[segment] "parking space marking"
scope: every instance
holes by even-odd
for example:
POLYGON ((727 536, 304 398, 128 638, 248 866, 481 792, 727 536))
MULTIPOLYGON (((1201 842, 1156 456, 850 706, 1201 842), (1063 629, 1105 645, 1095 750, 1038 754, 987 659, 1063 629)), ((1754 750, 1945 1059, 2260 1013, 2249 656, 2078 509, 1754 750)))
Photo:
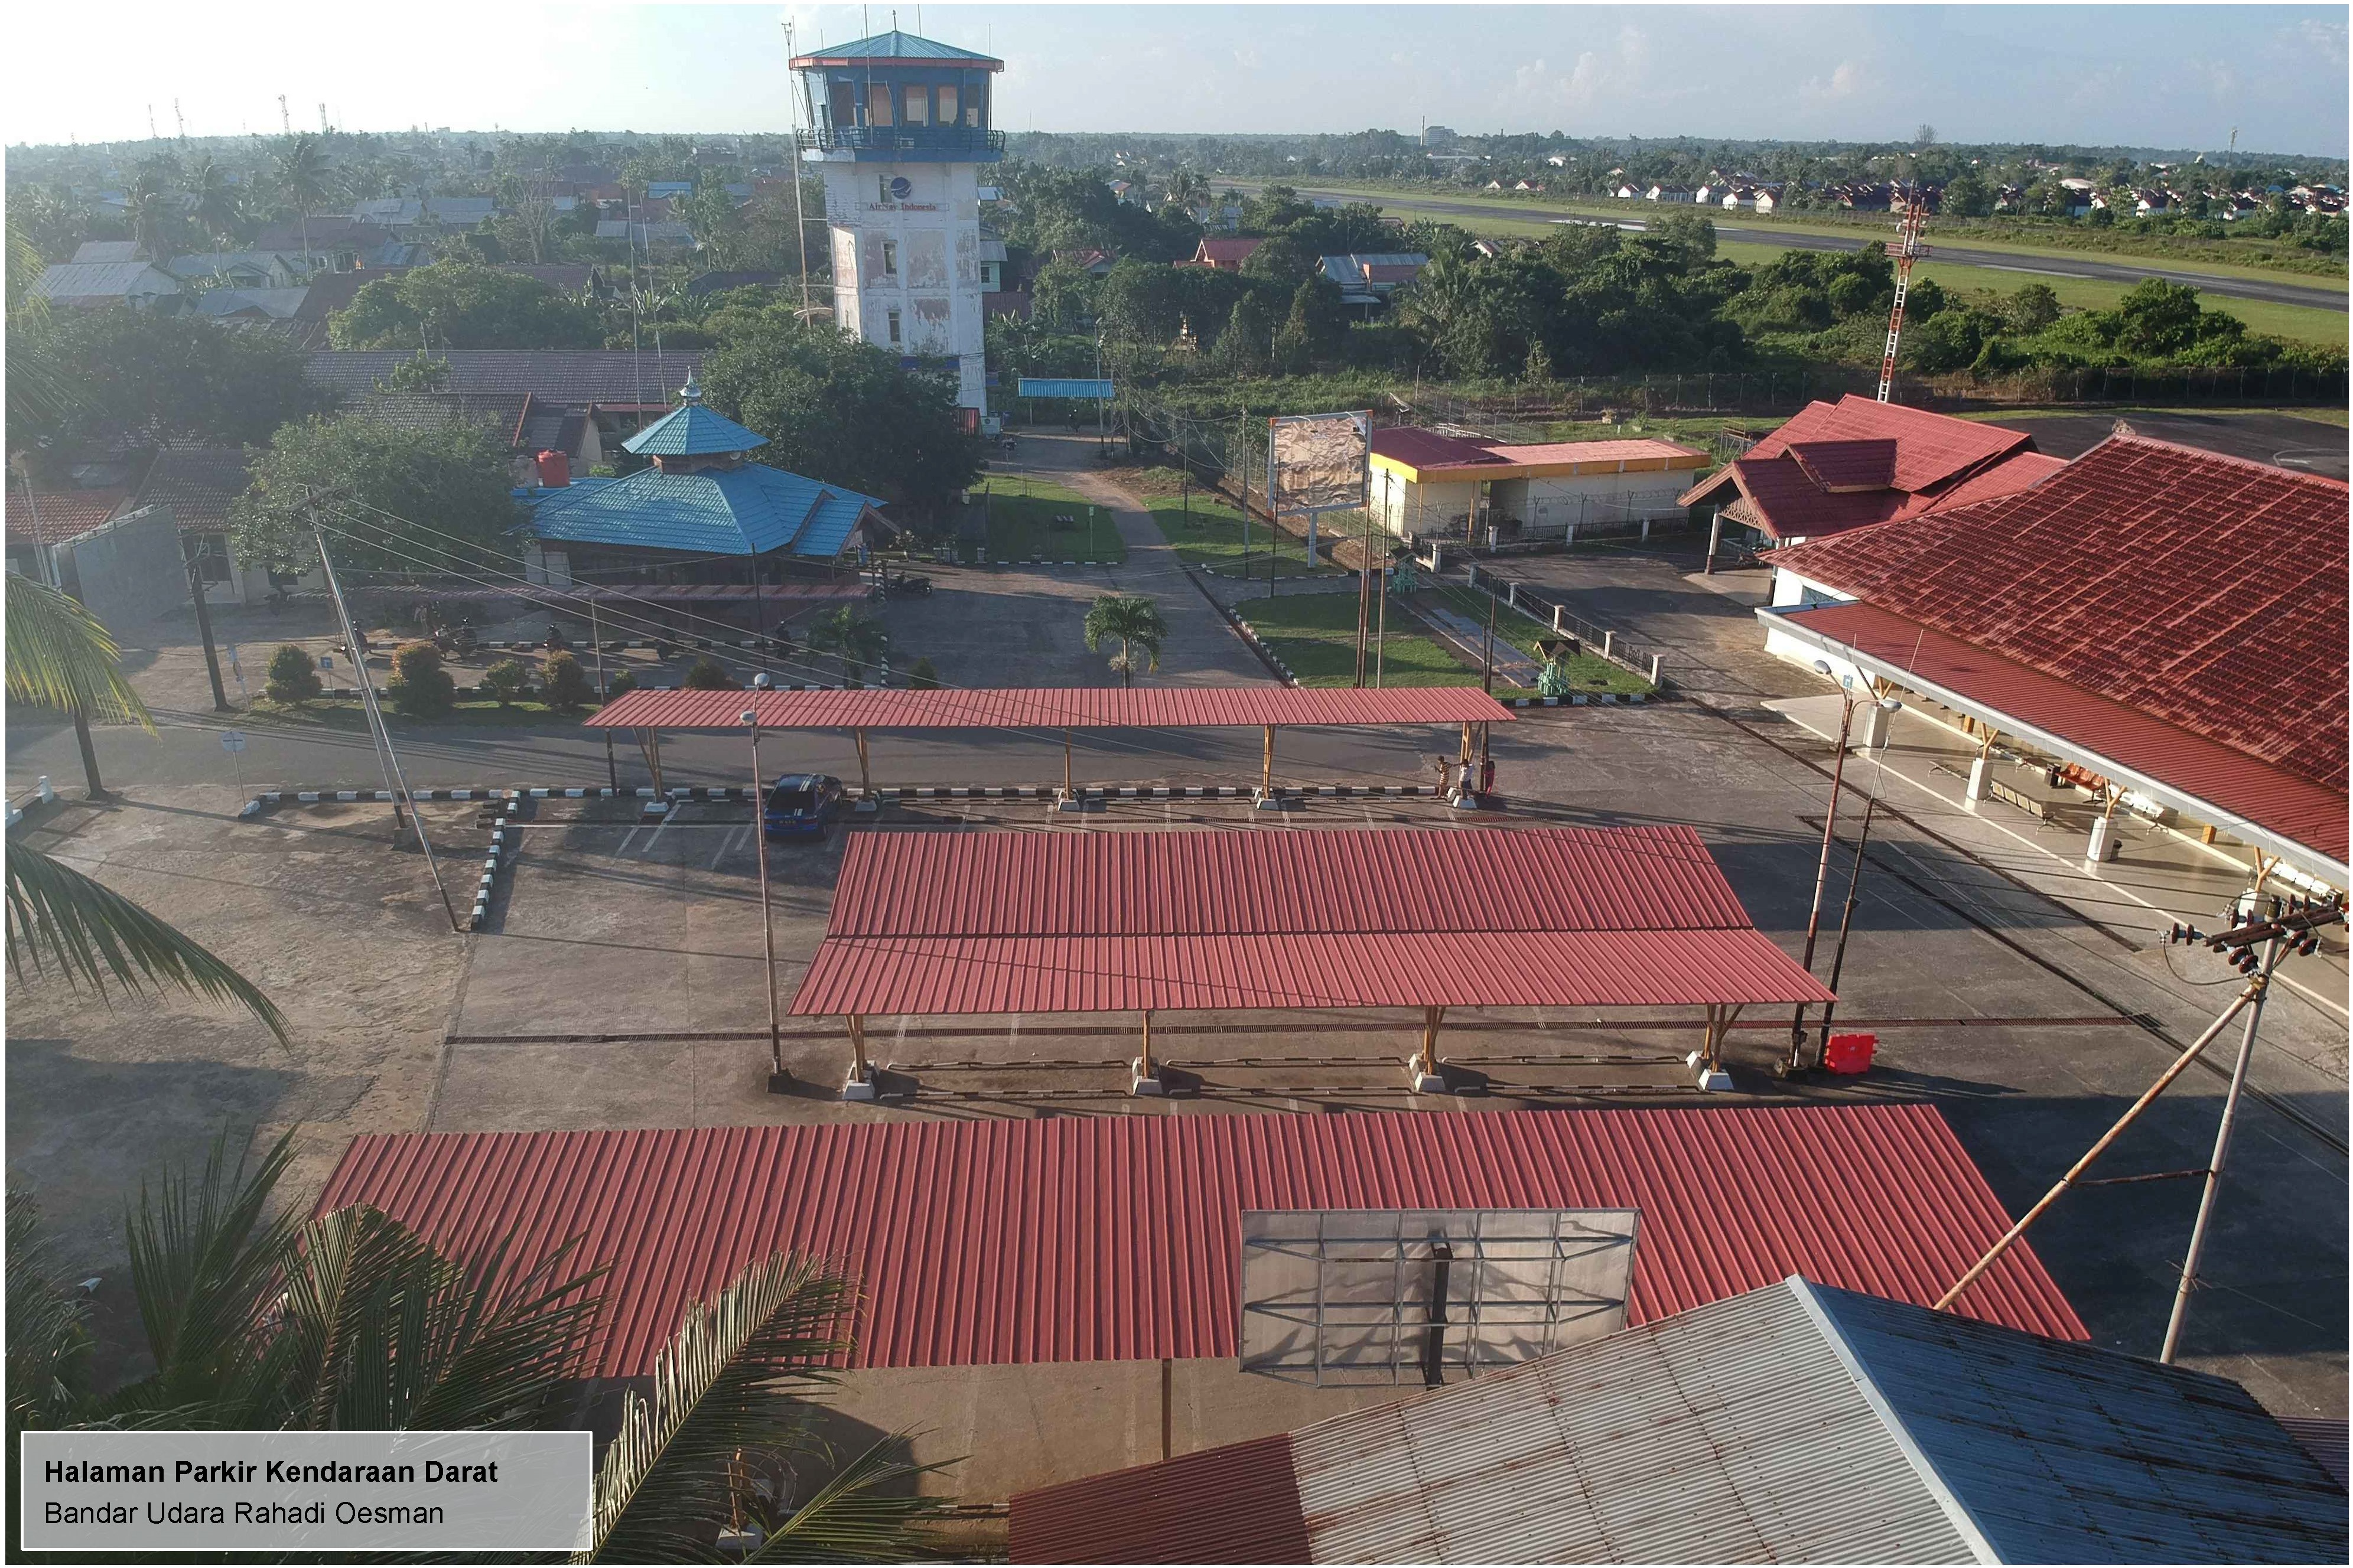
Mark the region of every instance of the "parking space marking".
POLYGON ((654 851, 662 834, 683 807, 684 802, 674 802, 647 840, 644 849, 646 855, 650 856, 654 851))
POLYGON ((642 823, 637 826, 633 826, 614 852, 614 858, 618 858, 627 855, 638 832, 642 831, 642 823))
POLYGON ((729 836, 711 862, 711 869, 716 871, 723 860, 736 850, 750 830, 751 824, 747 823, 738 826, 734 833, 729 836))

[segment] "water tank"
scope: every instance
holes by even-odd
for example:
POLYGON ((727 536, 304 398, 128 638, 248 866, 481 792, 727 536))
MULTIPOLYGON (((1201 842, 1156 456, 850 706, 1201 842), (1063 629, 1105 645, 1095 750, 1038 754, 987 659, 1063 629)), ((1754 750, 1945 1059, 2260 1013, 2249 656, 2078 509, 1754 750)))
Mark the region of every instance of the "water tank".
POLYGON ((539 451, 535 458, 539 484, 545 488, 567 488, 570 482, 568 454, 553 449, 539 451))

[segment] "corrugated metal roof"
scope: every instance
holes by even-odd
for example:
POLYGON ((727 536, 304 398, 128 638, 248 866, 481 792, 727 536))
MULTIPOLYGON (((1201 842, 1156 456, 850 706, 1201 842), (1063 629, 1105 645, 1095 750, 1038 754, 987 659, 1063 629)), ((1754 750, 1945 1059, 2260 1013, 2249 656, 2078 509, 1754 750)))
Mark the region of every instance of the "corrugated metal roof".
POLYGON ((56 300, 123 298, 135 294, 174 294, 179 291, 177 280, 143 260, 94 264, 76 263, 51 264, 34 281, 33 291, 38 297, 56 300))
MULTIPOLYGON (((1230 1522, 1202 1508, 1164 1520, 1150 1561, 1215 1561, 1255 1547, 1248 1525, 1289 1546, 1306 1530, 1304 1560, 1320 1563, 1664 1562, 2342 1562, 2346 1550, 2343 1492, 2236 1384, 1793 1278, 1417 1399, 1344 1414, 1288 1435, 1300 1515, 1282 1517, 1280 1482, 1261 1480, 1258 1508, 1230 1522)), ((1042 1541, 1063 1561, 1122 1562, 1132 1535, 1106 1503, 1168 1492, 1174 1461, 1013 1497, 1010 1511, 1014 1561, 1042 1541)), ((1187 1457, 1187 1475, 1237 1475, 1240 1455, 1231 1447, 1187 1457)), ((1265 1439, 1250 1447, 1261 1465, 1282 1457, 1265 1439)))
POLYGON ((1897 681, 1936 689, 2001 727, 2005 720, 2039 730, 2085 754, 2085 765, 2096 767, 2101 759, 2242 818, 2342 865, 2348 857, 2348 795, 2341 783, 2333 789, 2155 715, 1860 601, 1765 613, 1767 626, 1777 621, 1864 654, 1897 681))
POLYGON ((2117 435, 2025 489, 1994 500, 1936 511, 1896 529, 1860 531, 1777 553, 1774 563, 1805 578, 2341 791, 2348 781, 2348 490, 2345 482, 2140 437, 2117 435))
POLYGON ((898 833, 854 835, 840 863, 828 936, 1169 935, 1749 929, 1749 918, 1695 831, 1685 826, 1625 827, 1443 830, 1337 830, 1310 834, 1254 832, 1041 834, 898 833))
POLYGON ((622 444, 633 454, 652 457, 746 453, 768 443, 766 438, 698 402, 690 402, 659 419, 622 444))
POLYGON ((2348 1498, 2333 1478, 2235 1382, 2085 1345, 2061 1343, 1838 1290, 1817 1291, 1817 1300, 1910 1439, 2006 1563, 2344 1563, 2348 1552, 2348 1498))
POLYGON ((829 937, 821 943, 793 997, 794 1016, 879 1016, 1409 1007, 1645 1007, 1831 1000, 1831 994, 1758 931, 1713 930, 1694 931, 1430 933, 1114 937, 829 937))
POLYGON ((1512 721, 1513 711, 1472 688, 1304 689, 1266 685, 1246 687, 1054 688, 914 690, 891 688, 840 691, 633 691, 586 717, 588 727, 741 731, 740 712, 750 706, 768 729, 1029 729, 1168 728, 1420 724, 1512 721))
POLYGON ((1050 1563, 1294 1563, 1307 1561, 1310 1546, 1287 1434, 1279 1434, 1017 1496, 1009 1519, 1010 1555, 1014 1562, 1050 1563))
POLYGON ((1000 70, 1004 62, 988 56, 896 29, 837 46, 824 47, 810 55, 794 58, 790 68, 798 69, 835 63, 881 64, 904 62, 923 64, 965 63, 1000 70))
POLYGON ((576 485, 543 493, 533 501, 532 531, 541 539, 717 554, 761 554, 788 547, 795 555, 828 560, 839 553, 862 516, 881 501, 767 466, 749 463, 734 468, 671 474, 649 468, 602 485, 576 485))
MULTIPOLYGON (((481 1246, 512 1232, 519 1266, 578 1236, 584 1260, 614 1264, 592 1362, 602 1376, 647 1374, 683 1306, 769 1251, 791 1248, 839 1261, 861 1280, 856 1363, 878 1367, 1236 1356, 1240 1213, 1256 1208, 1637 1207, 1642 1217, 1628 1321, 1641 1323, 1798 1273, 1907 1300, 1931 1301, 2006 1229, 2010 1219, 1936 1109, 1924 1104, 1789 1109, 1621 1110, 1327 1117, 1200 1115, 578 1132, 374 1135, 353 1140, 321 1197, 321 1210, 365 1201, 455 1248, 481 1246), (1818 1194, 1841 1173, 1833 1203, 1818 1194)), ((2017 1246, 1962 1300, 1965 1310, 2039 1331, 2080 1338, 2084 1330, 2028 1247, 2017 1246)))
MULTIPOLYGON (((629 405, 666 405, 680 382, 698 372, 703 356, 699 351, 643 352, 604 350, 452 350, 435 355, 449 364, 446 391, 454 393, 530 394, 555 402, 629 405)), ((400 365, 416 358, 414 351, 317 351, 306 358, 306 379, 346 401, 364 396, 400 365)), ((344 274, 338 279, 362 278, 362 274, 344 274)))
POLYGON ((2312 1456, 2343 1489, 2347 1486, 2348 1476, 2348 1422, 2344 1418, 2279 1416, 2280 1425, 2312 1456))

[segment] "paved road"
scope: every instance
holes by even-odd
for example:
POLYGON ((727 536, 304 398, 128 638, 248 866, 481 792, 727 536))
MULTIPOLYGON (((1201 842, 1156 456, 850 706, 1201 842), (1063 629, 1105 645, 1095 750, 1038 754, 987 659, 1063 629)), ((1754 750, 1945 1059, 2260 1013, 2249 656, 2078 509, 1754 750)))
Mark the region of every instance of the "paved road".
MULTIPOLYGON (((1936 243, 1931 237, 1932 259, 2031 276, 2068 277, 2132 284, 2152 277, 2189 285, 2210 294, 2345 312, 2349 305, 2346 289, 2317 284, 2222 275, 2118 260, 2047 254, 2031 256, 1936 243)), ((1481 205, 1441 199, 1296 186, 1301 195, 1370 200, 1386 208, 1451 218, 1496 220, 1518 216, 1481 205)), ((1813 251, 1847 252, 1860 250, 1871 239, 1720 221, 1715 225, 1720 238, 1813 251)), ((1545 221, 1556 215, 1553 209, 1531 206, 1524 221, 1545 221)), ((1638 230, 1645 226, 1641 219, 1626 219, 1620 226, 1638 230)))

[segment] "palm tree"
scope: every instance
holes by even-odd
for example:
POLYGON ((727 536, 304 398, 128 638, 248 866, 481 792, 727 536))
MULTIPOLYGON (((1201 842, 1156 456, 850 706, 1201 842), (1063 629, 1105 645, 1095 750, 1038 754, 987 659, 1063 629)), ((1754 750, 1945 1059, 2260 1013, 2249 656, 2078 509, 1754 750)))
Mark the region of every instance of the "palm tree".
MULTIPOLYGON (((80 1300, 51 1278, 30 1197, 11 1192, 8 1206, 8 1390, 10 1431, 96 1426, 263 1430, 544 1429, 568 1423, 567 1388, 587 1376, 606 1270, 581 1267, 569 1242, 527 1270, 508 1266, 504 1242, 459 1260, 375 1208, 356 1205, 310 1219, 265 1216, 292 1153, 290 1131, 255 1162, 232 1157, 226 1128, 198 1176, 170 1173, 142 1190, 126 1222, 133 1294, 153 1371, 101 1396, 85 1386, 90 1334, 80 1300)), ((942 1500, 913 1495, 910 1484, 940 1467, 906 1463, 894 1436, 837 1468, 814 1437, 807 1397, 830 1384, 857 1290, 847 1278, 785 1253, 750 1265, 711 1301, 691 1303, 656 1366, 651 1399, 632 1393, 596 1479, 591 1541, 582 1561, 679 1561, 710 1557, 721 1542, 776 1561, 886 1561, 915 1554, 914 1525, 942 1510, 942 1500), (803 1471, 830 1471, 818 1485, 796 1487, 803 1471)))
MULTIPOLYGON (((286 1043, 286 1021, 264 994, 227 963, 139 905, 42 851, 11 840, 5 851, 6 953, 12 974, 56 968, 69 984, 86 985, 105 998, 111 982, 132 994, 170 986, 218 1002, 241 1004, 286 1043)), ((136 723, 153 733, 154 724, 143 702, 115 668, 119 649, 109 632, 78 603, 46 584, 15 575, 6 590, 5 689, 13 701, 71 711, 79 722, 136 723)))
POLYGON ((239 193, 210 156, 197 163, 189 181, 195 202, 191 216, 209 237, 216 248, 225 248, 235 235, 241 217, 239 193))
POLYGON ((162 171, 152 165, 140 170, 127 195, 127 207, 136 246, 148 261, 161 261, 167 258, 164 231, 169 217, 170 197, 162 171))
POLYGON ((840 664, 845 684, 855 686, 865 684, 861 672, 880 665, 886 640, 879 625, 853 606, 844 605, 813 624, 806 638, 812 651, 832 653, 840 664))
POLYGON ((316 137, 307 132, 295 135, 278 152, 277 176, 281 195, 298 208, 306 268, 311 266, 307 225, 310 209, 326 195, 328 171, 324 151, 316 137))
POLYGON ((1111 668, 1120 675, 1124 687, 1132 687, 1138 649, 1147 656, 1149 670, 1157 671, 1161 647, 1167 636, 1167 626, 1153 601, 1143 596, 1107 595, 1099 596, 1089 608, 1082 630, 1088 651, 1098 651, 1104 639, 1117 638, 1122 647, 1109 661, 1111 668))
POLYGON ((1189 215, 1197 215, 1210 197, 1210 190, 1205 177, 1187 165, 1177 169, 1166 179, 1164 198, 1189 215))

